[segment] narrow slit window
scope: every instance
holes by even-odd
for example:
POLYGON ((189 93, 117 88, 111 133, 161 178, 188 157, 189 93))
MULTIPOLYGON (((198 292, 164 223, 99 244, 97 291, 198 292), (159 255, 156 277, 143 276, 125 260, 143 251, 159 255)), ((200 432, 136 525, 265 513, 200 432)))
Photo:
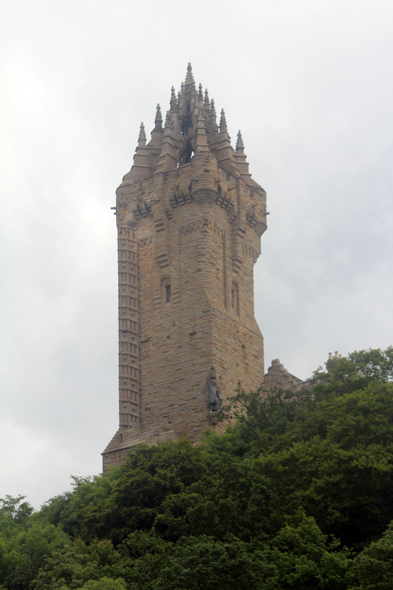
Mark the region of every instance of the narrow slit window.
POLYGON ((165 301, 166 303, 170 303, 171 299, 171 287, 169 284, 165 286, 165 301))
POLYGON ((172 297, 171 280, 169 276, 168 275, 161 278, 160 290, 160 294, 161 302, 162 307, 171 306, 172 304, 172 297))

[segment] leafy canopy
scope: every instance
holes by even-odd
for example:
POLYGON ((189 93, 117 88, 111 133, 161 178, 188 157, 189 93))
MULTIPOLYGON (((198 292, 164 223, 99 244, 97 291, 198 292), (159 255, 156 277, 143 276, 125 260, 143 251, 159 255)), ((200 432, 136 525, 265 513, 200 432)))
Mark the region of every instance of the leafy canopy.
POLYGON ((301 392, 274 390, 262 394, 239 392, 222 411, 222 418, 232 415, 235 420, 223 435, 208 433, 203 444, 195 447, 186 439, 150 447, 137 447, 124 464, 101 477, 73 478, 74 490, 49 500, 36 514, 23 497, 3 499, 0 504, 0 588, 11 590, 181 590, 217 589, 278 590, 372 590, 392 588, 393 522, 393 348, 355 352, 344 359, 329 361, 325 370, 319 369, 301 392))

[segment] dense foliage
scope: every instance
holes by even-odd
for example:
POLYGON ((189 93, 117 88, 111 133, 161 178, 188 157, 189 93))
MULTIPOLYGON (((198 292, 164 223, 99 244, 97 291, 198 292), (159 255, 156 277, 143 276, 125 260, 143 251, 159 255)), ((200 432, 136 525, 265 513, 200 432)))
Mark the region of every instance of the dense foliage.
POLYGON ((0 506, 0 588, 11 590, 159 590, 385 590, 393 588, 393 477, 393 346, 385 351, 371 350, 351 354, 348 358, 329 362, 325 371, 318 370, 302 392, 272 391, 263 395, 241 392, 221 412, 222 419, 235 415, 235 422, 221 435, 210 433, 203 444, 195 448, 186 440, 137 449, 120 468, 113 468, 108 475, 89 478, 74 478, 74 490, 50 500, 35 514, 22 497, 2 499, 0 506))

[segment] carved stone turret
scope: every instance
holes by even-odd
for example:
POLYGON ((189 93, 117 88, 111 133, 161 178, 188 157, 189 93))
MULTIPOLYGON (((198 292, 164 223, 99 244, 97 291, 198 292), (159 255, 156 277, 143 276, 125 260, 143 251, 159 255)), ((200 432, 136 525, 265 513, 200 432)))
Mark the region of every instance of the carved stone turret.
POLYGON ((105 471, 111 464, 121 462, 132 445, 187 436, 194 442, 200 441, 207 428, 223 429, 225 425, 217 421, 217 414, 222 403, 238 389, 257 390, 264 375, 263 339, 254 316, 253 267, 260 253, 260 238, 266 227, 266 193, 251 177, 244 153, 242 137, 238 135, 236 151, 232 147, 224 110, 217 128, 215 105, 201 85, 196 88, 190 63, 177 98, 173 87, 163 128, 161 110, 157 105, 154 128, 148 143, 142 124, 132 167, 117 190, 117 223, 119 231, 119 331, 120 427, 103 454, 105 471))

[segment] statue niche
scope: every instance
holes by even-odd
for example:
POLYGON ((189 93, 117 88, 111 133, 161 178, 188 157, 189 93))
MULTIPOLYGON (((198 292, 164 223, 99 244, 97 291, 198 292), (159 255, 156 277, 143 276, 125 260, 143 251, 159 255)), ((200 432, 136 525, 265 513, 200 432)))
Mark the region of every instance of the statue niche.
POLYGON ((212 367, 209 372, 207 379, 206 385, 207 397, 207 403, 209 411, 214 413, 219 411, 221 407, 222 401, 219 394, 219 390, 217 385, 216 374, 215 369, 212 367))

